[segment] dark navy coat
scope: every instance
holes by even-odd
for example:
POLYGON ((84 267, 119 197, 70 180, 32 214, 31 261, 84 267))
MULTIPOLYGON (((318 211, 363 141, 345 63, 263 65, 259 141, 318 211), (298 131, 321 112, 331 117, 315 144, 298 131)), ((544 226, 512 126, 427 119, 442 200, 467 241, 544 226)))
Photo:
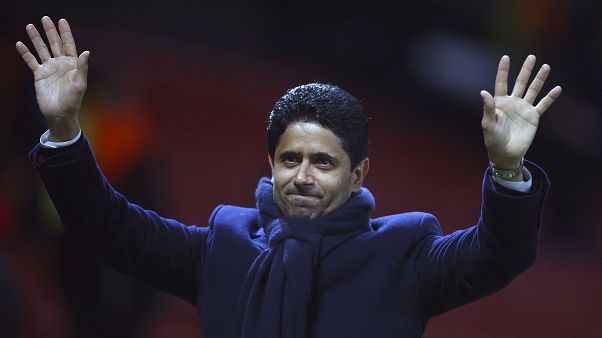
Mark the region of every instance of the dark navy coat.
MULTIPOLYGON (((346 337, 420 337, 431 317, 499 290, 535 262, 542 207, 549 185, 545 172, 531 163, 526 163, 534 179, 531 193, 516 193, 495 184, 487 172, 484 177, 482 210, 477 225, 443 236, 437 219, 430 214, 417 212, 405 213, 372 219, 370 231, 326 238, 322 244, 322 255, 315 278, 308 323, 309 336, 319 338, 346 337)), ((65 148, 51 149, 36 146, 29 155, 40 174, 68 234, 83 248, 117 270, 182 298, 197 306, 204 338, 230 338, 235 325, 237 302, 246 273, 256 257, 267 248, 266 239, 258 223, 257 209, 222 205, 217 207, 210 217, 208 227, 187 226, 175 220, 161 217, 154 212, 129 202, 111 186, 99 169, 85 137, 81 137, 76 143, 65 148)))

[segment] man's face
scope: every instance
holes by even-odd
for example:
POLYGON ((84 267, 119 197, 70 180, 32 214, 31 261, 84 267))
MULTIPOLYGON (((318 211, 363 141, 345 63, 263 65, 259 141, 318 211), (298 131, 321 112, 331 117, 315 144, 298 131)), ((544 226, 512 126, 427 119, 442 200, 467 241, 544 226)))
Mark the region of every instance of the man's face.
POLYGON ((342 206, 350 197, 352 192, 359 191, 363 179, 368 169, 368 160, 366 159, 352 171, 349 157, 342 147, 341 141, 333 132, 314 123, 299 122, 290 124, 280 138, 273 159, 270 159, 274 189, 274 199, 280 211, 288 218, 316 218, 331 212, 342 206))

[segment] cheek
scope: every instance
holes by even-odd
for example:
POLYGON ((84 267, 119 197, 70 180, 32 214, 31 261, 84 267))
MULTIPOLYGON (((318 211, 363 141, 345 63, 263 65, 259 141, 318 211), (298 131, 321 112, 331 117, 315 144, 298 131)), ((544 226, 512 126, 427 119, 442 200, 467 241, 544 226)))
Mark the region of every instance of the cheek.
POLYGON ((352 182, 349 175, 332 175, 321 180, 323 189, 328 191, 332 196, 332 198, 336 198, 334 196, 345 195, 349 192, 350 194, 350 189, 352 188, 351 183, 352 182))
POLYGON ((275 190, 276 191, 278 192, 282 190, 283 189, 281 189, 283 185, 282 180, 281 178, 275 175, 272 178, 272 183, 275 190))
POLYGON ((275 188, 279 191, 281 191, 283 187, 284 187, 292 180, 293 176, 290 172, 290 170, 287 170, 277 169, 272 171, 272 182, 275 188))

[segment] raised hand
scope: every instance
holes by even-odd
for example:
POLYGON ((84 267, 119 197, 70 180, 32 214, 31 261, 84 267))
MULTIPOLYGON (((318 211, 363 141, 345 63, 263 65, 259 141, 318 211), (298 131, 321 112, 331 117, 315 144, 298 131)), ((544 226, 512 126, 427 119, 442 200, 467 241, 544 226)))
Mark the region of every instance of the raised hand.
POLYGON ((88 59, 91 52, 87 51, 78 56, 75 43, 68 23, 64 18, 58 21, 59 33, 50 17, 44 16, 41 21, 50 46, 51 54, 35 26, 31 24, 26 26, 27 33, 39 57, 41 64, 20 40, 16 44, 17 50, 34 75, 36 96, 40 110, 46 119, 50 130, 50 141, 66 141, 76 136, 79 131, 79 125, 78 114, 87 85, 88 59))
POLYGON ((495 82, 495 97, 485 90, 480 92, 484 103, 484 111, 482 121, 482 126, 485 143, 491 163, 498 169, 507 170, 519 167, 522 159, 531 145, 537 129, 540 117, 552 104, 559 96, 561 92, 561 86, 555 87, 534 106, 534 102, 551 70, 548 64, 543 65, 527 89, 527 85, 536 60, 535 56, 529 55, 526 59, 518 76, 511 95, 508 95, 508 76, 510 61, 509 56, 503 56, 500 61, 495 82))

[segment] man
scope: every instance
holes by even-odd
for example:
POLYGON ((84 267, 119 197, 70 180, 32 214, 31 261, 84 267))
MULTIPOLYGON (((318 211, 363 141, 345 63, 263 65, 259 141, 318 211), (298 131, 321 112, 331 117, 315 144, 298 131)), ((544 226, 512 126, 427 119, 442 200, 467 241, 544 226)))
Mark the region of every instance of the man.
POLYGON ((540 117, 560 94, 560 87, 553 88, 537 105, 533 104, 551 68, 544 64, 527 89, 527 84, 536 59, 530 55, 523 65, 511 95, 507 95, 508 56, 501 58, 495 85, 495 97, 483 90, 483 133, 491 165, 484 178, 482 214, 476 226, 444 236, 434 215, 415 212, 370 219, 375 199, 361 184, 369 169, 367 120, 357 99, 336 86, 314 83, 290 89, 276 104, 269 117, 268 148, 272 177, 261 179, 256 192, 257 208, 218 206, 209 218, 209 228, 189 227, 130 203, 112 188, 98 168, 88 144, 79 127, 78 112, 85 91, 89 52, 78 55, 67 20, 58 20, 58 32, 48 16, 41 20, 51 48, 52 56, 33 24, 25 28, 40 58, 41 65, 21 41, 15 47, 34 73, 37 101, 50 127, 29 156, 36 166, 70 236, 95 255, 118 270, 185 299, 197 306, 205 337, 420 337, 431 317, 499 290, 535 261, 542 206, 549 184, 541 168, 523 160, 535 134, 540 117))

